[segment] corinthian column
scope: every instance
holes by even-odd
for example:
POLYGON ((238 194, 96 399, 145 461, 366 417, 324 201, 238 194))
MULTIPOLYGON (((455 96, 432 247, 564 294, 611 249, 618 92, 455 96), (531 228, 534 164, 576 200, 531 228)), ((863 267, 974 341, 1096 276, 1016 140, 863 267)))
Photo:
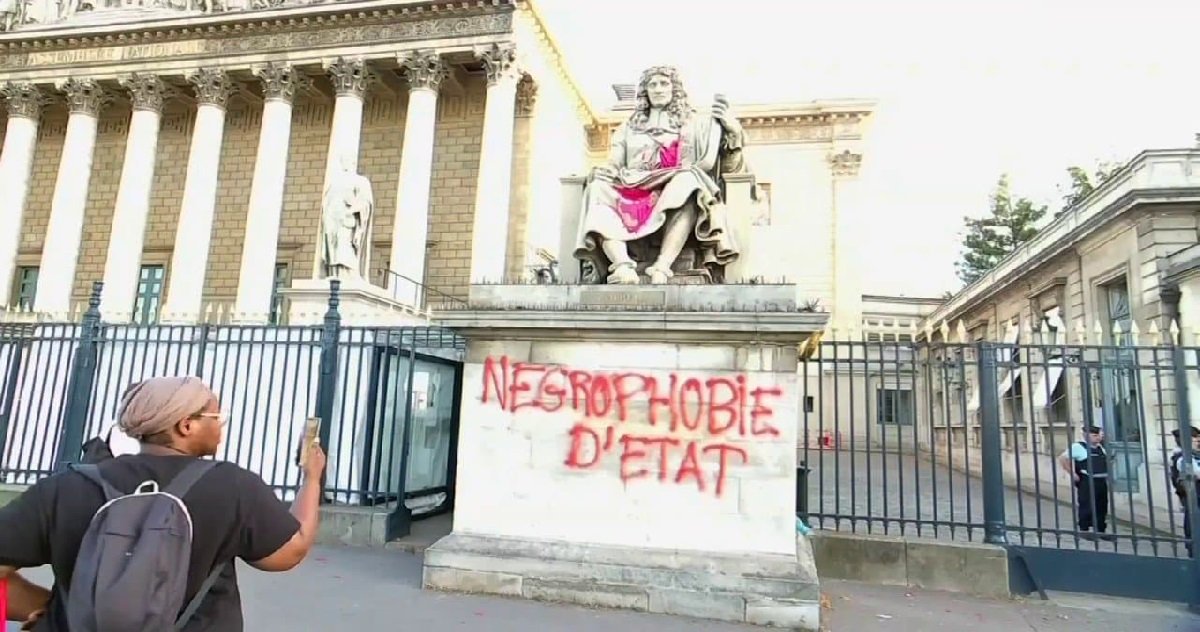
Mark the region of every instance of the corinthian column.
MULTIPOLYGON (((343 161, 353 170, 357 171, 357 163, 361 137, 364 99, 371 76, 364 60, 339 57, 325 65, 336 93, 332 126, 327 155, 327 164, 322 187, 322 195, 328 186, 334 173, 340 171, 343 161)), ((314 276, 320 276, 321 261, 320 247, 318 247, 314 264, 314 276)))
POLYGON ((91 176, 99 113, 110 97, 96 80, 72 78, 58 84, 59 90, 65 93, 70 113, 52 201, 50 217, 41 258, 35 302, 35 311, 47 313, 64 313, 70 310, 71 298, 81 241, 83 223, 91 176))
POLYGON ((400 55, 399 60, 406 73, 410 88, 399 172, 396 215, 393 228, 390 269, 408 279, 388 278, 393 298, 402 303, 418 307, 421 297, 417 283, 424 282, 431 182, 438 90, 447 73, 447 65, 436 52, 424 51, 400 55))
POLYGON ((478 51, 476 55, 484 64, 488 81, 476 194, 472 241, 472 251, 470 283, 499 282, 505 275, 513 151, 513 134, 517 85, 521 74, 516 63, 515 47, 510 44, 494 45, 478 51))
POLYGON ((124 159, 113 216, 110 239, 105 266, 101 310, 105 319, 111 321, 128 320, 133 312, 154 174, 162 108, 169 90, 158 76, 135 74, 121 78, 121 85, 130 92, 133 106, 124 159))
POLYGON ((253 322, 265 322, 269 314, 274 283, 274 270, 284 196, 292 118, 292 107, 296 91, 310 87, 311 80, 291 65, 273 63, 253 69, 263 84, 264 102, 260 136, 251 188, 235 312, 246 315, 253 322))
POLYGON ((28 192, 41 109, 45 102, 44 96, 39 88, 30 83, 7 83, 0 87, 0 95, 6 99, 8 118, 3 147, 0 151, 0 304, 7 304, 10 295, 26 200, 28 192))
POLYGON ((227 101, 236 88, 225 71, 218 69, 200 69, 189 75, 188 80, 193 84, 198 104, 189 154, 183 196, 169 276, 168 291, 163 313, 185 323, 199 318, 211 239, 227 101))

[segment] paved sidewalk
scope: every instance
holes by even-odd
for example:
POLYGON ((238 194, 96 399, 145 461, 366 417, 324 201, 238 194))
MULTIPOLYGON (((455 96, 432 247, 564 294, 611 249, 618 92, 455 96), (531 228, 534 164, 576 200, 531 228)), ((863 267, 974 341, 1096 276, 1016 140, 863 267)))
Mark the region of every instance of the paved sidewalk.
POLYGON ((1182 607, 1169 604, 1124 600, 1086 595, 1051 594, 1049 603, 1036 598, 1012 601, 987 600, 953 594, 828 580, 821 584, 828 601, 824 619, 829 632, 928 632, 969 630, 973 632, 1076 632, 1080 630, 1157 632, 1200 632, 1200 617, 1190 614, 1182 607))
MULTIPOLYGON (((438 593, 420 590, 421 558, 402 551, 322 547, 296 571, 280 574, 266 574, 239 565, 247 630, 254 632, 285 632, 338 629, 449 632, 611 632, 745 632, 766 630, 762 628, 656 615, 545 604, 523 600, 438 593)), ((1040 632, 1076 632, 1080 629, 1150 632, 1200 632, 1200 620, 1172 606, 1063 596, 1053 606, 1034 601, 999 602, 945 594, 831 581, 822 586, 828 597, 827 631, 842 632, 970 630, 974 632, 1029 630, 1040 632)), ((36 581, 48 582, 50 573, 41 568, 29 574, 36 581)))

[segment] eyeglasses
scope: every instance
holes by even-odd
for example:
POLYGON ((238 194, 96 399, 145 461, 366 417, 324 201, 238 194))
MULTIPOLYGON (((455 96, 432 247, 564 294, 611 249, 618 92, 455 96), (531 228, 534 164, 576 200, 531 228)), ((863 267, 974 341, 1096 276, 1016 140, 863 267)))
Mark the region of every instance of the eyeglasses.
POLYGON ((206 412, 198 413, 194 416, 198 417, 213 418, 217 419, 219 424, 223 426, 227 424, 230 415, 225 411, 220 411, 218 412, 206 412))

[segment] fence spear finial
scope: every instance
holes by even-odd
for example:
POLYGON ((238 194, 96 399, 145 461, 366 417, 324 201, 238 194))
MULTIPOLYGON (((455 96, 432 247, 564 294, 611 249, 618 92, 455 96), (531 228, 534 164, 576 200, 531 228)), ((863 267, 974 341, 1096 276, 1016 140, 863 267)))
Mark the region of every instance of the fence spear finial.
POLYGON ((1162 340, 1160 331, 1157 320, 1151 320, 1148 332, 1150 339, 1152 345, 1157 346, 1161 344, 1162 340))

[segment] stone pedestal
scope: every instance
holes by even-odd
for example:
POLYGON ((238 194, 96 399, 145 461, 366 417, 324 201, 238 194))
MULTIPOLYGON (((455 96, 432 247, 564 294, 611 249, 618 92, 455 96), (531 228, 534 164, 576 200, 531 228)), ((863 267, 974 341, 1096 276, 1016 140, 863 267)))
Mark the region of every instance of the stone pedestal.
MULTIPOLYGON (((426 326, 430 323, 427 314, 395 299, 384 289, 362 280, 345 279, 341 281, 339 312, 343 326, 426 326)), ((322 322, 329 306, 330 279, 300 279, 294 281, 290 289, 280 290, 288 303, 289 323, 293 325, 317 324, 322 322)))
POLYGON ((825 328, 827 314, 796 311, 793 286, 641 286, 614 288, 567 286, 476 286, 466 309, 438 313, 438 323, 461 331, 469 340, 463 377, 454 532, 426 552, 424 584, 427 588, 493 593, 815 630, 819 623, 818 584, 808 543, 795 536, 796 439, 800 409, 796 345, 812 332, 825 328))

